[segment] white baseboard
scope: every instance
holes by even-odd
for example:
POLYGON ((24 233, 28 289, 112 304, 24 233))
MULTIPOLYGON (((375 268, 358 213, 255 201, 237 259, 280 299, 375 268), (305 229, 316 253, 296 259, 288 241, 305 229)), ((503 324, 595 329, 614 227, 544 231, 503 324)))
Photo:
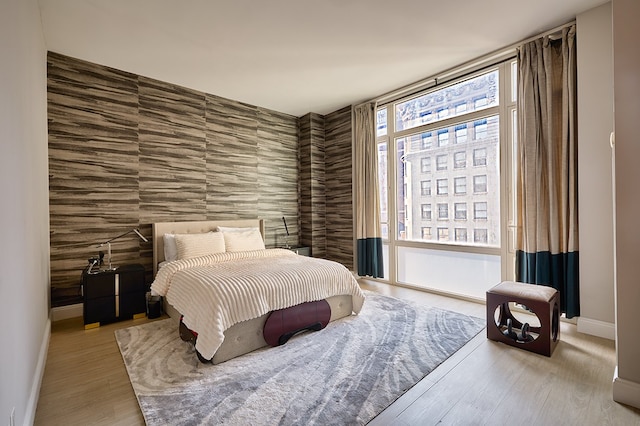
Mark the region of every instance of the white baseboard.
POLYGON ((52 322, 58 321, 71 318, 82 317, 83 315, 83 305, 83 303, 76 304, 52 308, 51 311, 52 322))
POLYGON ((23 425, 31 425, 34 423, 41 385, 45 369, 51 333, 51 320, 48 319, 45 326, 45 330, 42 341, 36 369, 34 373, 30 394, 25 413, 24 421, 23 425))
POLYGON ((613 401, 634 407, 640 408, 640 384, 635 382, 629 381, 618 377, 618 368, 616 367, 613 380, 613 401))
POLYGON ((612 340, 615 340, 615 324, 601 321, 593 319, 583 317, 579 317, 577 323, 577 331, 583 333, 587 334, 612 340))

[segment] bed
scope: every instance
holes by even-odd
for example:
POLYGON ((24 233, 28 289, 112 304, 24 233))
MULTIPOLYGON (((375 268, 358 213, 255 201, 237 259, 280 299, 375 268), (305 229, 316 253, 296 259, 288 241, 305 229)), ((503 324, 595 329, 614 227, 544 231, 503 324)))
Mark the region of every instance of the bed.
MULTIPOLYGON (((153 223, 152 228, 154 248, 153 252, 154 282, 151 290, 163 296, 165 312, 179 324, 184 316, 184 324, 199 336, 195 343, 198 356, 201 360, 209 360, 217 364, 268 345, 262 332, 271 312, 317 300, 326 300, 330 308, 330 322, 359 312, 364 301, 364 296, 353 276, 344 266, 329 261, 304 257, 284 249, 249 250, 218 253, 167 262, 165 258, 165 234, 176 234, 181 240, 187 238, 214 237, 209 233, 222 227, 231 232, 257 228, 263 245, 265 232, 263 219, 239 220, 153 223), (226 270, 238 266, 243 272, 230 272, 229 281, 246 278, 248 282, 260 281, 256 296, 247 296, 249 290, 236 291, 235 287, 226 290, 227 283, 223 277, 226 270), (207 301, 204 307, 201 302, 207 297, 192 295, 217 291, 219 287, 226 289, 222 297, 218 294, 207 301), (308 284, 298 287, 291 283, 279 284, 281 274, 283 280, 299 280, 308 284), (312 271, 319 266, 331 276, 323 277, 312 271), (227 295, 236 293, 245 294, 234 301, 227 299, 227 295), (272 282, 277 288, 264 290, 267 294, 262 293, 262 287, 270 287, 272 282), (203 326, 215 323, 215 327, 203 326), (295 273, 299 264, 301 269, 295 273), (311 278, 315 282, 307 283, 311 278)), ((241 247, 228 241, 228 249, 241 247)))

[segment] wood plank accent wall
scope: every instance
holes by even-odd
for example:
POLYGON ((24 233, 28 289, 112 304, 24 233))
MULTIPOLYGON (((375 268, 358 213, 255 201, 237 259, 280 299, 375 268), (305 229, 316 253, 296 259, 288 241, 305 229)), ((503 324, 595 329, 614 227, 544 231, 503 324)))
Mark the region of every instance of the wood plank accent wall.
POLYGON ((301 245, 310 246, 313 257, 326 257, 326 207, 325 172, 325 132, 324 117, 314 113, 310 113, 298 119, 299 129, 300 213, 301 245))
POLYGON ((349 106, 325 116, 311 113, 299 118, 300 186, 300 214, 301 244, 311 246, 314 257, 322 257, 342 263, 353 270, 354 260, 353 209, 352 202, 352 128, 351 107, 349 106))
MULTIPOLYGON (((98 254, 97 244, 134 228, 139 228, 145 236, 150 237, 152 222, 162 221, 261 218, 266 220, 266 242, 268 246, 282 245, 284 232, 281 217, 294 218, 289 227, 294 245, 298 242, 298 123, 297 117, 230 100, 54 53, 48 53, 48 104, 52 307, 80 302, 79 284, 81 272, 90 257, 98 254)), ((140 242, 133 234, 112 243, 114 264, 143 263, 151 281, 152 260, 152 244, 140 242)))
POLYGON ((350 270, 354 270, 354 241, 352 183, 352 118, 351 107, 346 107, 325 116, 325 190, 327 195, 326 200, 326 258, 342 263, 350 270))

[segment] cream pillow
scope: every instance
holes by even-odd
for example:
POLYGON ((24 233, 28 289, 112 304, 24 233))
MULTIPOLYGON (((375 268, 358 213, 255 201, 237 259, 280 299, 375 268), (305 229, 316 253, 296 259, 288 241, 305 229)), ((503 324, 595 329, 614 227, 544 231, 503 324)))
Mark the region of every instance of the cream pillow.
POLYGON ((164 241, 164 257, 166 261, 173 261, 178 258, 176 242, 175 241, 175 234, 165 233, 163 237, 164 241))
POLYGON ((175 234, 175 239, 177 250, 177 259, 185 259, 219 253, 225 252, 225 241, 222 233, 218 232, 206 232, 208 233, 194 234, 175 234))
POLYGON ((256 250, 261 250, 265 249, 263 238, 258 228, 247 228, 247 230, 238 230, 230 232, 223 232, 225 246, 227 252, 234 252, 256 250))

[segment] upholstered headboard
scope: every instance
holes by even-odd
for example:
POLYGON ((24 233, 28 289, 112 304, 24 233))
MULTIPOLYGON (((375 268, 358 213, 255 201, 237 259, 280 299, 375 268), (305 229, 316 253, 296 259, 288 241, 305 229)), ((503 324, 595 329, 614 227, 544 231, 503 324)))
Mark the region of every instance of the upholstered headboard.
POLYGON ((240 220, 224 220, 204 221, 182 222, 161 222, 152 224, 153 250, 153 273, 155 277, 160 262, 164 261, 164 239, 163 237, 165 233, 180 234, 202 233, 216 230, 218 226, 229 227, 259 227, 264 241, 265 232, 263 219, 242 219, 240 220))

